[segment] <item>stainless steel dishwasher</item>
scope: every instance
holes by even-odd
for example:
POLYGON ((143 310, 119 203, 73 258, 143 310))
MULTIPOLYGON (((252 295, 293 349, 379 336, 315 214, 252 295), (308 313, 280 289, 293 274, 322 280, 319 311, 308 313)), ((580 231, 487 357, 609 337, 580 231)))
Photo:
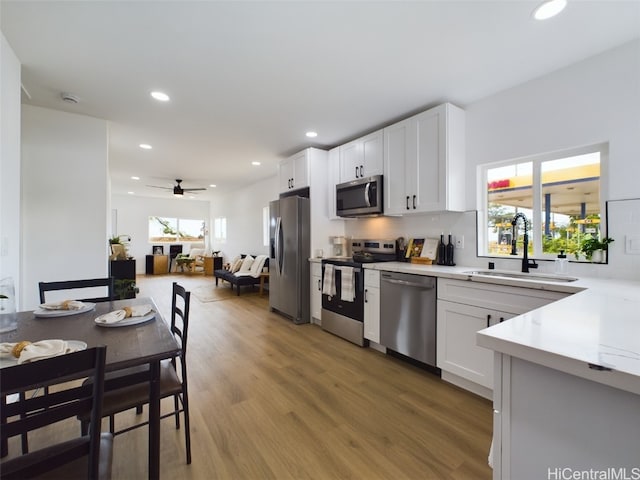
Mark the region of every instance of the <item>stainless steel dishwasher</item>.
POLYGON ((382 271, 381 275, 380 296, 380 339, 382 345, 392 350, 434 367, 436 366, 436 277, 389 272, 382 271))

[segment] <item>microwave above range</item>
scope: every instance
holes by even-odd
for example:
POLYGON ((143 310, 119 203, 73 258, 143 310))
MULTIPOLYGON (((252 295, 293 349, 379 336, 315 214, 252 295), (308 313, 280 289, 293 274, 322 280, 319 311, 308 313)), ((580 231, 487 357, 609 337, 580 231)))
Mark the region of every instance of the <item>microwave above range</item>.
POLYGON ((336 215, 342 217, 357 217, 381 215, 383 212, 383 192, 382 175, 376 175, 336 185, 336 215))

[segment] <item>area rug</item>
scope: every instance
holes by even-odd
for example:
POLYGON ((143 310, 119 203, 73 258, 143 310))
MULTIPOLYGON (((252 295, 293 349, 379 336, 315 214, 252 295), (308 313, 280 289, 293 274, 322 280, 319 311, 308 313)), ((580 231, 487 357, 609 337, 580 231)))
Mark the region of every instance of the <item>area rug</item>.
POLYGON ((192 293, 200 302, 205 303, 226 300, 236 298, 242 298, 243 296, 256 295, 258 294, 258 290, 253 291, 253 290, 245 288, 241 289, 240 297, 238 297, 235 288, 232 290, 229 285, 212 286, 206 285, 197 287, 192 290, 192 293))

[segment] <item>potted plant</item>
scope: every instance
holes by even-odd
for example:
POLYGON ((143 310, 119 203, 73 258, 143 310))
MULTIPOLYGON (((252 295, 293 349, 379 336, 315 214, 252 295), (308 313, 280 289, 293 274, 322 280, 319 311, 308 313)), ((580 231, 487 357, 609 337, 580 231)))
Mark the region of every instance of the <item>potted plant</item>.
POLYGON ((601 239, 596 237, 588 236, 581 241, 579 249, 576 253, 576 259, 579 259, 580 253, 584 254, 586 259, 594 263, 602 263, 605 259, 605 253, 608 249, 608 245, 615 240, 607 236, 601 239))
POLYGON ((116 279, 114 287, 115 291, 115 296, 119 299, 123 299, 136 298, 136 294, 139 293, 139 289, 136 285, 134 280, 128 279, 116 279))

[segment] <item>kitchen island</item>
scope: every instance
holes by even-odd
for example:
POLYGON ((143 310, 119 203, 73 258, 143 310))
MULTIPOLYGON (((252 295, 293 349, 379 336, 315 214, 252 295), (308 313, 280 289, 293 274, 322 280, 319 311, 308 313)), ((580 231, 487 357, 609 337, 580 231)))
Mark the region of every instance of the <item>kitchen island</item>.
POLYGON ((493 462, 495 479, 560 478, 573 472, 606 472, 588 478, 640 478, 640 288, 636 285, 622 285, 616 282, 609 285, 605 282, 600 286, 566 298, 481 331, 477 335, 478 344, 495 351, 494 376, 494 439, 493 462))

